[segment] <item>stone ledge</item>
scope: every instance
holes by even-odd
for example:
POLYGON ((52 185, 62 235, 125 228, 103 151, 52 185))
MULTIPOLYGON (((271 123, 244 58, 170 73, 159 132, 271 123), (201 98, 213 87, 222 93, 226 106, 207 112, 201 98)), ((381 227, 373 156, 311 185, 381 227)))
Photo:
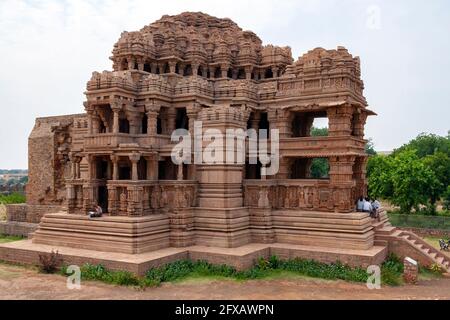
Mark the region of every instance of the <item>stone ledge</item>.
POLYGON ((4 221, 0 222, 0 234, 10 235, 13 236, 17 236, 28 237, 29 234, 34 232, 38 228, 38 224, 36 223, 19 222, 15 221, 4 221))
POLYGON ((285 259, 297 257, 315 260, 321 262, 330 263, 338 261, 354 266, 360 266, 365 267, 372 264, 380 264, 387 255, 387 247, 381 246, 375 246, 369 250, 358 250, 336 249, 315 246, 293 245, 277 243, 273 244, 250 244, 235 248, 220 248, 201 246, 193 246, 185 248, 167 248, 145 253, 137 254, 114 253, 39 244, 35 244, 28 240, 13 242, 0 245, 0 260, 14 263, 27 264, 37 264, 39 260, 39 255, 56 250, 61 254, 66 264, 72 264, 81 265, 85 263, 100 264, 112 270, 126 270, 143 276, 149 268, 158 266, 181 259, 205 260, 214 264, 225 264, 233 266, 240 270, 249 268, 254 264, 259 257, 269 258, 273 254, 285 259))

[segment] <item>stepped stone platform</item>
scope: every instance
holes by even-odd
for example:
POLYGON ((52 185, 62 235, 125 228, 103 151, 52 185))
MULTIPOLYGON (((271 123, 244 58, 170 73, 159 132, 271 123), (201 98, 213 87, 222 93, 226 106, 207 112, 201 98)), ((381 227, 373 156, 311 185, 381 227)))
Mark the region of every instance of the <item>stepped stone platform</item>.
POLYGON ((223 248, 200 246, 192 246, 184 248, 166 248, 150 252, 135 254, 131 254, 115 252, 109 252, 33 243, 30 239, 0 245, 0 260, 20 264, 36 264, 40 255, 57 250, 66 264, 82 265, 86 263, 101 264, 112 270, 126 270, 141 275, 151 268, 182 259, 205 260, 214 264, 224 264, 231 265, 239 270, 250 268, 261 257, 267 258, 274 254, 283 259, 299 257, 329 263, 338 261, 353 266, 366 266, 374 264, 381 264, 387 256, 387 248, 383 246, 375 246, 367 250, 341 249, 312 246, 275 243, 271 244, 260 244, 254 243, 235 248, 223 248))

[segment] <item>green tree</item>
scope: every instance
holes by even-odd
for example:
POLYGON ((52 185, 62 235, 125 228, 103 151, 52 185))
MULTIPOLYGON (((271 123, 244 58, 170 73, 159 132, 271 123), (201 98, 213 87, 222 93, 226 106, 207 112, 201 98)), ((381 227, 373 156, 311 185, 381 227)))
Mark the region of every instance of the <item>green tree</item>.
POLYGON ((407 149, 412 150, 416 150, 416 153, 419 158, 423 158, 436 152, 442 152, 446 154, 450 157, 450 140, 449 136, 446 137, 433 134, 422 133, 414 139, 394 151, 394 154, 400 153, 407 149))
POLYGON ((323 128, 312 127, 310 132, 311 136, 328 136, 328 128, 325 127, 323 128))
POLYGON ((372 138, 369 138, 365 146, 365 150, 368 155, 373 156, 377 154, 374 148, 374 144, 372 138))
POLYGON ((393 191, 391 199, 394 204, 399 206, 402 212, 409 213, 413 207, 418 211, 420 205, 427 205, 431 196, 439 186, 440 183, 431 169, 427 167, 423 161, 421 161, 414 150, 405 150, 394 157, 392 162, 391 175, 393 191))
POLYGON ((433 207, 435 204, 444 193, 447 189, 450 184, 450 157, 443 152, 438 151, 433 154, 425 156, 423 159, 424 164, 431 170, 433 171, 440 184, 434 187, 437 189, 430 190, 430 203, 433 207))
POLYGON ((328 178, 329 174, 329 166, 328 159, 324 158, 315 158, 312 160, 311 167, 311 177, 317 179, 319 179, 328 178))
POLYGON ((367 165, 368 191, 370 197, 375 198, 379 198, 390 199, 393 195, 392 170, 393 172, 393 158, 388 156, 380 155, 377 155, 369 157, 367 165))

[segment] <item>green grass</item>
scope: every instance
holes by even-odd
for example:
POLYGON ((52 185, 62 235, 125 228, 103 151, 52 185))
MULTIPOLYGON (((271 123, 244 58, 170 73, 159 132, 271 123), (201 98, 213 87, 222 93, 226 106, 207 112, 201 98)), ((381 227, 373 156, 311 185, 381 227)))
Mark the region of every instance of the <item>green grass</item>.
MULTIPOLYGON (((129 286, 154 287, 166 282, 226 280, 243 281, 255 279, 306 278, 313 278, 329 280, 340 280, 363 283, 367 281, 368 275, 365 269, 357 267, 351 267, 338 262, 331 264, 320 263, 316 261, 297 258, 289 260, 281 260, 274 256, 269 259, 260 258, 255 266, 247 270, 239 271, 232 267, 225 265, 214 265, 204 261, 181 260, 148 270, 144 277, 139 277, 130 272, 122 271, 111 271, 100 265, 85 264, 81 268, 81 275, 83 280, 96 280, 112 284, 129 286)), ((403 264, 395 256, 390 256, 381 268, 382 283, 386 285, 398 285, 402 283, 403 264)), ((66 268, 62 267, 61 273, 65 274, 66 268)))
POLYGON ((9 195, 0 195, 0 204, 19 204, 24 203, 26 202, 26 198, 25 195, 18 193, 13 193, 9 195))
POLYGON ((0 234, 0 243, 6 243, 21 240, 24 238, 19 236, 14 236, 4 235, 0 234))
POLYGON ((450 216, 431 216, 415 214, 403 214, 389 213, 389 219, 392 225, 398 227, 407 227, 418 228, 435 229, 446 230, 450 231, 450 216))

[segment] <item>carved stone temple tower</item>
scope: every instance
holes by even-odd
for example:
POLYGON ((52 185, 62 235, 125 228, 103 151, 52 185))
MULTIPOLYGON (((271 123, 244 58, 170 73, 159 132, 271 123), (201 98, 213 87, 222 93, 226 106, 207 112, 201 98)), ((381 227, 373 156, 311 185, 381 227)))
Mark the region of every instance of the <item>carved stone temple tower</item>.
MULTIPOLYGON (((232 264, 241 267, 250 265, 257 256, 304 257, 329 262, 339 260, 356 266, 382 262, 389 251, 398 251, 399 235, 390 225, 383 211, 381 222, 374 221, 367 213, 355 212, 355 199, 367 193, 364 127, 368 116, 373 115, 364 97, 359 58, 353 56, 343 47, 331 50, 316 48, 294 60, 289 47, 266 45, 251 31, 244 31, 230 19, 220 19, 201 13, 183 13, 175 16, 166 16, 138 31, 122 33, 112 52, 112 71, 94 72, 87 84, 83 114, 38 119, 29 140, 30 162, 30 182, 27 188, 28 213, 38 215, 40 224, 31 241, 24 242, 31 257, 44 247, 70 251, 64 258, 85 257, 113 268, 126 268, 141 273, 151 265, 187 257, 232 264), (186 129, 191 136, 202 135, 200 150, 205 153, 212 141, 208 135, 211 129, 225 134, 226 129, 262 129, 279 130, 279 171, 271 175, 261 175, 262 163, 250 163, 248 151, 241 163, 173 163, 171 155, 176 142, 170 140, 174 129, 186 129), (327 119, 328 136, 311 136, 316 119, 327 119), (105 212, 101 218, 89 219, 86 214, 97 202, 105 212), (315 169, 319 163, 329 171, 317 173, 315 169), (107 252, 109 259, 104 258, 96 252, 107 252), (199 131, 195 130, 198 122, 203 123, 199 131)), ((229 150, 229 144, 216 142, 221 152, 229 150)), ((194 161, 198 151, 194 148, 189 156, 194 161)), ((0 245, 0 258, 7 256, 0 245)))

